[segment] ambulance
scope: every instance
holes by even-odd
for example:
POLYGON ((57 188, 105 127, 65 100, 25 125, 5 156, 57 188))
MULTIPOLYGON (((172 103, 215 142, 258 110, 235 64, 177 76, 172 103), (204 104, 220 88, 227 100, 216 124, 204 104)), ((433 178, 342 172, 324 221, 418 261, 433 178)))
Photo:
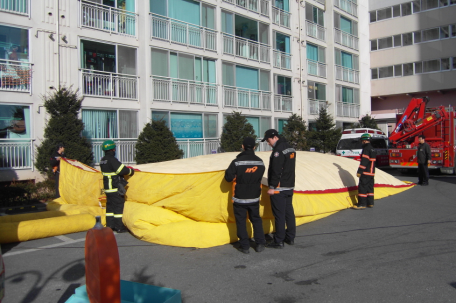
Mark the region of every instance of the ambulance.
POLYGON ((362 134, 367 133, 371 135, 371 144, 377 152, 377 156, 376 167, 389 166, 388 141, 388 137, 383 131, 375 129, 367 128, 356 128, 354 129, 347 129, 343 130, 341 138, 337 146, 336 151, 336 155, 340 156, 354 159, 359 161, 362 150, 362 143, 360 139, 362 134))

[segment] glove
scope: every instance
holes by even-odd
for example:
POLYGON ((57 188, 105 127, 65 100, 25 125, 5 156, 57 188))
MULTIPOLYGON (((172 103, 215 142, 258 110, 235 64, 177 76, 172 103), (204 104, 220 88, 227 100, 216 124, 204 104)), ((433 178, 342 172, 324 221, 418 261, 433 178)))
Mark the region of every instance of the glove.
POLYGON ((359 172, 357 175, 358 178, 362 176, 361 175, 359 172))
POLYGON ((133 176, 135 171, 135 169, 133 167, 129 166, 126 167, 129 168, 131 172, 130 175, 131 176, 133 176))

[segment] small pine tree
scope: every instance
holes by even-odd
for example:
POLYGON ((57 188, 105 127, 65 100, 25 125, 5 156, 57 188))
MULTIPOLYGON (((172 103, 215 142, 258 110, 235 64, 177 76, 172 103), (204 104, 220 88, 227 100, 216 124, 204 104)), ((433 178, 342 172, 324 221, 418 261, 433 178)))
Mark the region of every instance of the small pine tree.
POLYGON ((50 163, 50 157, 52 153, 56 151, 56 145, 62 142, 65 146, 65 154, 68 158, 77 160, 88 165, 93 165, 93 157, 92 146, 89 140, 81 135, 84 128, 82 120, 78 118, 78 114, 81 108, 83 97, 78 97, 78 91, 74 91, 70 88, 66 88, 62 87, 49 96, 44 98, 44 106, 50 117, 46 125, 44 132, 44 139, 41 144, 37 149, 37 153, 35 166, 42 174, 51 172, 50 163))
POLYGON ((227 121, 223 127, 223 132, 221 138, 221 147, 223 151, 228 152, 233 152, 240 151, 242 147, 243 139, 248 136, 252 137, 256 140, 257 136, 255 134, 253 127, 241 113, 233 111, 231 115, 227 116, 227 121))
POLYGON ((316 130, 311 131, 309 135, 311 146, 315 147, 316 149, 325 153, 328 152, 335 152, 336 147, 339 140, 341 136, 341 129, 336 128, 331 115, 327 112, 326 108, 322 107, 319 112, 319 116, 316 120, 316 130))
POLYGON ((288 118, 286 123, 283 128, 282 136, 287 140, 289 144, 295 148, 295 150, 307 150, 307 131, 306 122, 302 119, 303 118, 295 113, 288 118))
POLYGON ((179 159, 183 158, 184 152, 179 147, 173 134, 166 125, 166 121, 162 120, 157 121, 153 120, 152 122, 146 124, 138 138, 136 146, 136 154, 135 159, 138 164, 153 163, 179 159))
POLYGON ((379 129, 379 128, 376 122, 370 115, 367 114, 361 118, 358 123, 352 125, 352 128, 366 128, 379 129))

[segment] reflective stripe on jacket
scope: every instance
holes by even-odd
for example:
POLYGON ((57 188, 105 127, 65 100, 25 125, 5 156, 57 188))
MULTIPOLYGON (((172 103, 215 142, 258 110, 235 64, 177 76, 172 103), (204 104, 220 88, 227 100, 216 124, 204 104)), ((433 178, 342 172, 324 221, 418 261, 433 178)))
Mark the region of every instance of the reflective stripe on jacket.
POLYGON ((372 177, 372 179, 375 175, 376 150, 375 152, 375 150, 370 143, 369 143, 362 147, 363 148, 361 156, 360 164, 358 169, 357 174, 361 174, 363 176, 368 177, 372 177))
POLYGON ((102 172, 103 178, 103 184, 105 193, 111 193, 119 191, 116 185, 118 181, 118 176, 129 175, 133 175, 134 171, 123 164, 114 156, 114 151, 108 151, 105 156, 101 159, 100 164, 100 168, 102 172))

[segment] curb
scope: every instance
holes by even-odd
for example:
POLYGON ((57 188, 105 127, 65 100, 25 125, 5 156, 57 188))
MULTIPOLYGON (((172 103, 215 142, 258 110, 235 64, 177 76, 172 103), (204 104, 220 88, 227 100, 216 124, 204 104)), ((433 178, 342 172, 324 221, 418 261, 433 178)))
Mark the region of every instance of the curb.
POLYGON ((6 207, 0 208, 0 214, 14 214, 32 212, 37 212, 46 211, 46 204, 42 203, 38 203, 36 204, 21 206, 6 207))

